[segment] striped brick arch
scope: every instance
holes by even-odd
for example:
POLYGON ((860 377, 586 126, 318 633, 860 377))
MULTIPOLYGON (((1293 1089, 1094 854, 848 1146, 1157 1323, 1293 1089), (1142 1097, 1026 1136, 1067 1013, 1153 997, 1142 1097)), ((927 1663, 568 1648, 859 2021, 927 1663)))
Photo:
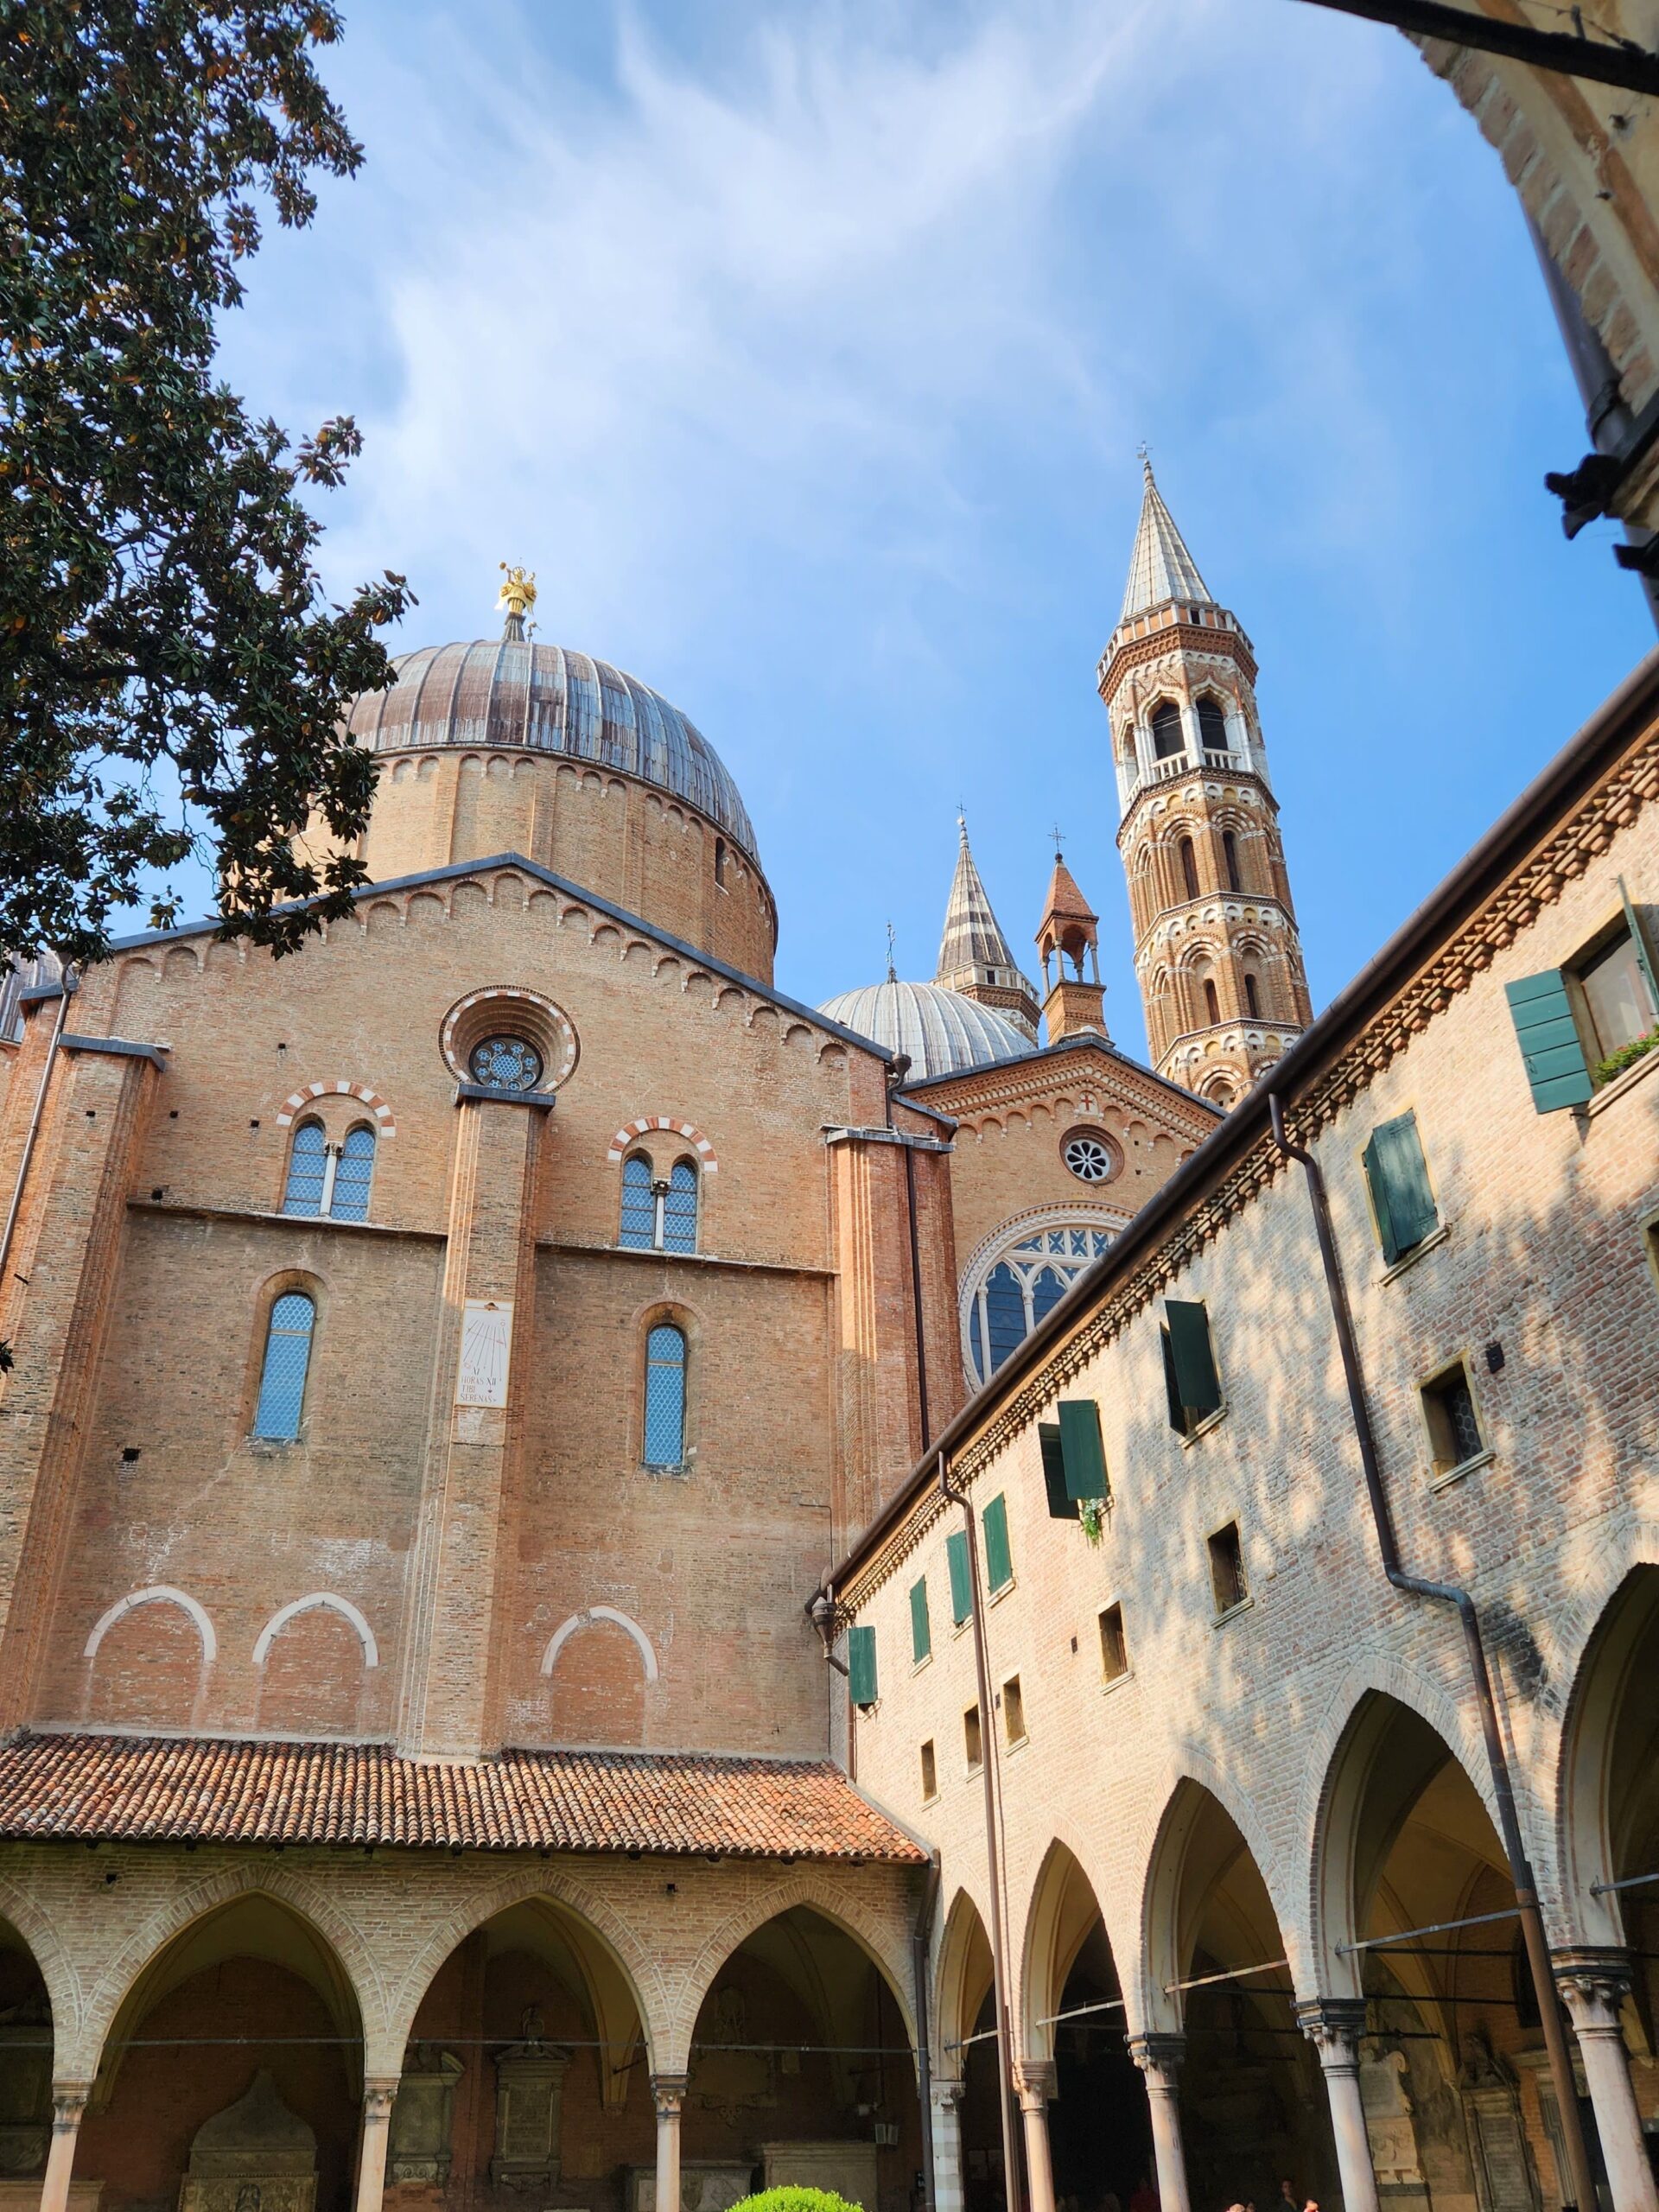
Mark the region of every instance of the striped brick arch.
POLYGON ((682 1137, 694 1147, 698 1155, 701 1172, 706 1175, 716 1173, 718 1163, 710 1141, 691 1124, 661 1116, 645 1117, 625 1125, 613 1138, 607 1154, 609 1162, 620 1162, 633 1141, 653 1132, 668 1132, 682 1137))
POLYGON ((372 1109, 379 1135, 389 1139, 397 1134, 391 1107, 366 1085, 340 1077, 330 1082, 316 1082, 294 1092, 284 1103, 276 1117, 276 1127, 284 1128, 291 1125, 296 1115, 325 1096, 350 1096, 359 1099, 372 1109))

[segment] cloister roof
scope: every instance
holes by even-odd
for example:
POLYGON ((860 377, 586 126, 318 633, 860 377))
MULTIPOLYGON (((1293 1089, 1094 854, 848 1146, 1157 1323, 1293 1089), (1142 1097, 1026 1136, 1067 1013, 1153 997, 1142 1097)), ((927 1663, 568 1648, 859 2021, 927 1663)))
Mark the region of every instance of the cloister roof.
POLYGON ((0 1840, 325 1843, 490 1850, 535 1849, 577 1853, 626 1852, 925 1864, 925 1851, 874 1807, 830 1762, 788 1762, 691 1753, 509 1751, 485 1762, 428 1763, 400 1756, 387 1745, 55 1734, 26 1735, 0 1749, 0 1840))

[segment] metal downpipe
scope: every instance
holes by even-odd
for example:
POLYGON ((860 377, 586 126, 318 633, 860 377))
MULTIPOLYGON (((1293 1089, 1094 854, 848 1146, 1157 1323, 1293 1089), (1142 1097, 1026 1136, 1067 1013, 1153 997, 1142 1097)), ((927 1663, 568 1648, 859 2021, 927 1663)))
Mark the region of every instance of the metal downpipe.
POLYGON ((1384 1573, 1391 1585, 1404 1592, 1454 1605, 1459 1616, 1498 1815, 1499 1830, 1517 1904, 1579 2212, 1595 2212, 1598 2200, 1535 1886, 1518 1820, 1512 1779, 1502 1736, 1478 1611, 1470 1592, 1459 1586, 1420 1578, 1402 1569, 1381 1468, 1323 1175, 1312 1152, 1287 1137, 1281 1097, 1268 1093, 1273 1136, 1281 1154, 1298 1161, 1305 1171, 1367 1491, 1384 1573))

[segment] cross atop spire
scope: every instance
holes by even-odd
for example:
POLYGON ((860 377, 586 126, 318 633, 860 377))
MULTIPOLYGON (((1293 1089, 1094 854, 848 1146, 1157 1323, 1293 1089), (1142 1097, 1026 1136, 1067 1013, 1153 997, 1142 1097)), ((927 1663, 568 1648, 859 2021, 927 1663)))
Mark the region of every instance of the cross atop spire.
POLYGON ((1212 597, 1157 486, 1145 447, 1141 449, 1144 481, 1143 498, 1120 622, 1175 599, 1213 603, 1212 597))

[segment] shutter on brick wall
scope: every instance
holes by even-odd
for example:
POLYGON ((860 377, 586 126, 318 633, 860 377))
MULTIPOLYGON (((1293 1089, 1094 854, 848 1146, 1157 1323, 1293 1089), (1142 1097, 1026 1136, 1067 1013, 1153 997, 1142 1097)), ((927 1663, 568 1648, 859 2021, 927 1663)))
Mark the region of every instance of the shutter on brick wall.
POLYGON ((1390 1267, 1438 1227, 1438 1216, 1414 1113, 1377 1126, 1364 1150, 1363 1162, 1385 1258, 1390 1267))
POLYGON ((1593 1086, 1563 973, 1550 969, 1507 984, 1505 989, 1536 1112, 1542 1114, 1585 1103, 1593 1095, 1593 1086))
POLYGON ((1064 1455, 1067 1495, 1073 1503, 1103 1501, 1108 1494, 1108 1482, 1097 1405, 1094 1400, 1060 1402, 1058 1410, 1064 1455))
POLYGON ((1181 1403, 1173 1359, 1170 1331, 1167 1325, 1160 1325, 1160 1340, 1170 1426, 1179 1433, 1185 1434, 1189 1425, 1185 1412, 1181 1403))
POLYGON ((1203 1303, 1165 1300, 1168 1325, 1167 1342, 1173 1376, 1175 1397, 1188 1418, 1201 1419, 1221 1408, 1222 1397, 1212 1349, 1207 1312, 1203 1303))
POLYGON ((1076 1518, 1074 1504, 1067 1494, 1065 1465, 1060 1427, 1055 1424, 1039 1423, 1039 1432, 1048 1511, 1051 1517, 1071 1520, 1076 1518))
POLYGON ((875 1631, 872 1625, 858 1624, 850 1629, 849 1643, 849 1691, 853 1703, 861 1707, 871 1707, 877 1700, 878 1691, 875 1631))
POLYGON ((910 1595, 913 1661, 918 1664, 931 1655, 931 1630, 926 1581, 925 1576, 912 1586, 910 1595))
POLYGON ((981 1518, 984 1538, 988 1587, 993 1592, 998 1591, 1013 1580, 1006 1497, 1000 1494, 988 1503, 981 1518))
POLYGON ((950 1592, 952 1622, 958 1625, 969 1618, 972 1611, 972 1605, 966 1536, 960 1530, 947 1536, 946 1550, 950 1592))

